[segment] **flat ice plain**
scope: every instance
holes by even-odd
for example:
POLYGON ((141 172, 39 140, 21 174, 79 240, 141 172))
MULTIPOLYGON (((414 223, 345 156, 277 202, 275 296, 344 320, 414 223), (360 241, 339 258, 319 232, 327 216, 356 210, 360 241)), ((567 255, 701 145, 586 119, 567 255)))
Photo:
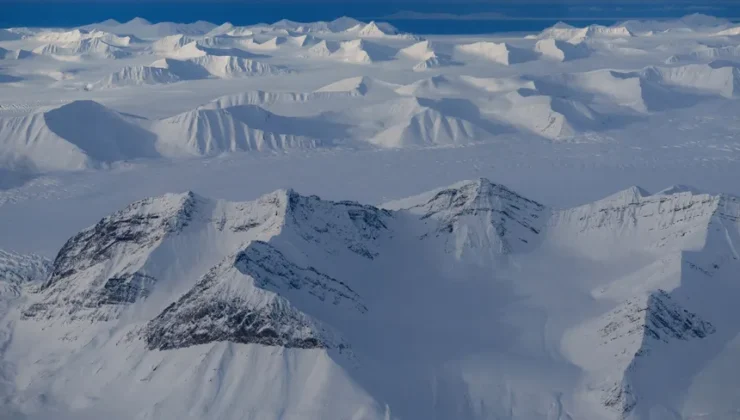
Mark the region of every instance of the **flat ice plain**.
POLYGON ((695 14, 673 21, 634 21, 581 28, 560 24, 539 33, 463 36, 403 34, 388 24, 343 18, 330 22, 285 22, 248 26, 107 21, 76 28, 0 28, 0 251, 0 418, 39 418, 410 419, 740 419, 738 288, 740 229, 740 51, 740 26, 722 19, 695 14))

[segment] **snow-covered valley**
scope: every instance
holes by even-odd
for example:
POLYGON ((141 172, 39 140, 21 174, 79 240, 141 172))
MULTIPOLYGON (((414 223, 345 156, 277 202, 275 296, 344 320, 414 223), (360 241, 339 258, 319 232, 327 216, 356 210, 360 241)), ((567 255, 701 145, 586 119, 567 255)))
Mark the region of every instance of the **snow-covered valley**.
POLYGON ((540 33, 455 36, 404 34, 388 24, 343 18, 330 22, 280 22, 252 26, 108 21, 76 28, 10 28, 0 31, 0 419, 350 419, 683 420, 740 418, 738 275, 740 267, 740 37, 736 23, 697 14, 675 21, 628 21, 612 26, 572 27, 561 23, 540 33))

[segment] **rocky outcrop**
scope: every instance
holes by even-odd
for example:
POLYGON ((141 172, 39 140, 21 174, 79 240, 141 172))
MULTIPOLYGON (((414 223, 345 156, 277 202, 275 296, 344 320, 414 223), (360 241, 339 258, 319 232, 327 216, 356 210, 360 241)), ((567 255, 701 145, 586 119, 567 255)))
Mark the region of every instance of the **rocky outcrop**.
POLYGON ((300 267, 288 261, 280 251, 263 242, 253 242, 247 249, 211 270, 194 288, 148 323, 144 335, 150 349, 166 350, 219 341, 297 348, 344 348, 344 344, 337 341, 314 320, 294 307, 287 298, 299 298, 308 296, 330 305, 345 307, 362 312, 368 311, 359 296, 344 283, 320 272, 312 267, 300 267))
POLYGON ((629 300, 605 316, 608 323, 598 330, 605 343, 632 336, 643 343, 637 355, 642 355, 649 351, 650 344, 645 340, 653 340, 665 343, 675 340, 703 339, 716 331, 715 327, 709 322, 684 308, 672 299, 669 293, 663 290, 658 290, 645 299, 635 298, 629 300))

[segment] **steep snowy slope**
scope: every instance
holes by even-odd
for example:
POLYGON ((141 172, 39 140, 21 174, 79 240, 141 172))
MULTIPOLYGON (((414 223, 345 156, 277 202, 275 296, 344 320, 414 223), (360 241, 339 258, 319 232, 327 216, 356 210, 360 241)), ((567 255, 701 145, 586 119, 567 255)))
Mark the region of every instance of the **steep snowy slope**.
POLYGON ((105 89, 118 87, 163 84, 173 83, 181 80, 179 76, 168 69, 164 68, 149 66, 127 66, 118 71, 111 74, 99 81, 89 85, 88 89, 105 89))
POLYGON ((318 101, 331 101, 349 99, 361 100, 367 95, 382 94, 390 94, 398 86, 368 77, 354 77, 329 84, 311 92, 277 92, 253 91, 220 97, 200 108, 225 108, 244 105, 254 105, 267 106, 277 104, 307 104, 318 101))
POLYGON ((716 33, 716 35, 721 36, 733 36, 740 35, 740 27, 733 27, 731 28, 725 29, 720 31, 716 33))
POLYGON ((95 37, 95 33, 94 32, 82 29, 75 29, 70 31, 58 32, 47 32, 45 31, 40 33, 35 36, 36 39, 43 42, 60 43, 78 42, 84 39, 89 39, 95 37))
POLYGON ((388 148, 451 145, 467 144, 488 139, 501 129, 496 125, 480 117, 479 111, 469 102, 454 99, 438 100, 410 97, 393 99, 377 104, 327 115, 331 121, 349 123, 353 128, 353 137, 381 147, 388 148))
POLYGON ((157 53, 175 53, 180 49, 191 43, 196 41, 195 38, 180 34, 164 36, 151 44, 151 50, 157 53))
POLYGON ((503 93, 512 91, 522 88, 526 88, 535 89, 534 81, 521 78, 484 78, 469 76, 449 76, 443 74, 420 80, 400 87, 395 90, 398 94, 422 97, 445 98, 456 98, 456 97, 468 99, 480 96, 482 92, 487 94, 494 93, 503 93))
POLYGON ((486 114, 502 120, 508 123, 549 139, 565 139, 586 131, 598 131, 606 126, 607 118, 596 111, 581 101, 544 94, 536 90, 521 88, 510 92, 483 105, 480 111, 486 114))
POLYGON ((304 52, 300 54, 301 57, 308 58, 325 58, 330 56, 334 53, 339 50, 339 43, 325 40, 321 40, 321 41, 310 47, 304 52))
POLYGON ((283 66, 269 64, 247 58, 228 55, 218 55, 206 54, 198 57, 182 59, 166 58, 152 63, 152 67, 156 67, 168 70, 182 80, 189 80, 200 79, 209 77, 226 78, 250 76, 276 75, 289 73, 291 71, 283 66))
POLYGON ((511 65, 528 61, 535 59, 536 55, 532 52, 503 43, 498 43, 485 41, 475 42, 475 43, 459 45, 455 47, 455 57, 462 61, 469 57, 477 59, 495 62, 504 65, 511 65))
POLYGON ((412 67, 416 71, 422 71, 452 65, 459 64, 452 59, 451 55, 438 51, 442 49, 431 42, 432 41, 424 40, 402 49, 397 53, 397 57, 416 60, 419 62, 412 67))
POLYGON ((291 149, 310 149, 324 144, 330 145, 334 135, 331 124, 322 125, 309 119, 283 117, 271 113, 258 106, 245 104, 226 108, 206 109, 197 109, 165 119, 152 122, 150 130, 158 136, 157 147, 162 154, 169 156, 194 156, 215 155, 223 153, 239 151, 279 151, 291 149))
POLYGON ((258 41, 253 38, 249 38, 241 42, 241 45, 246 48, 251 50, 262 51, 274 51, 278 50, 281 46, 288 43, 288 38, 281 36, 276 36, 270 38, 266 40, 258 41))
POLYGON ((549 38, 547 39, 539 40, 535 46, 535 51, 539 53, 544 57, 558 61, 568 61, 587 57, 591 53, 585 44, 573 44, 569 42, 561 41, 549 38))
POLYGON ((599 70, 583 73, 567 73, 538 78, 532 81, 534 86, 541 93, 556 97, 570 97, 591 102, 605 104, 611 104, 632 109, 641 112, 658 111, 686 106, 695 103, 696 97, 683 91, 678 91, 670 86, 663 85, 654 77, 645 77, 647 72, 621 72, 610 70, 599 70))
POLYGON ((544 30, 536 37, 540 39, 553 39, 575 43, 595 38, 613 38, 630 37, 634 36, 626 26, 622 25, 616 25, 608 27, 600 25, 592 25, 582 28, 576 27, 560 22, 550 28, 544 30))
POLYGON ((132 55, 130 51, 107 42, 101 37, 92 37, 70 42, 47 44, 34 48, 31 52, 41 55, 79 57, 88 57, 100 59, 119 59, 128 57, 132 55))
POLYGON ((327 93, 336 94, 336 96, 344 95, 349 96, 364 96, 372 93, 383 92, 388 92, 400 86, 370 77, 364 76, 359 76, 340 80, 319 88, 314 91, 315 94, 325 94, 327 93))
POLYGON ((512 253, 523 252, 537 246, 541 240, 541 235, 550 212, 545 206, 521 196, 502 185, 493 184, 483 178, 475 181, 466 181, 441 189, 394 202, 386 203, 384 207, 390 209, 403 209, 424 219, 432 220, 436 223, 425 236, 446 236, 447 251, 454 254, 457 259, 473 258, 473 262, 482 264, 491 259, 497 260, 512 253))
POLYGON ((689 53, 674 55, 665 60, 667 64, 672 64, 701 61, 709 61, 719 59, 731 59, 740 57, 740 47, 733 45, 714 47, 705 45, 701 45, 689 53))
POLYGON ((0 118, 0 160, 3 166, 12 167, 19 164, 34 167, 40 170, 76 169, 91 167, 123 160, 159 156, 154 149, 154 139, 152 135, 141 128, 128 118, 92 101, 75 101, 58 108, 21 117, 0 118))
POLYGON ((0 47, 0 59, 5 60, 13 60, 30 58, 36 55, 32 52, 24 49, 11 50, 0 47))
POLYGON ((121 36, 101 30, 90 30, 78 28, 68 31, 49 31, 43 30, 34 34, 34 39, 43 43, 62 44, 68 44, 93 39, 99 39, 114 46, 124 47, 136 42, 142 41, 130 35, 121 36))
POLYGON ((371 21, 371 22, 365 24, 365 23, 358 22, 352 26, 342 31, 344 35, 346 34, 362 38, 374 38, 378 39, 382 38, 403 39, 415 39, 414 35, 400 33, 397 29, 388 23, 371 21))
POLYGON ((330 51, 329 58, 336 59, 344 62, 362 64, 369 64, 379 61, 386 61, 391 59, 395 55, 396 51, 384 45, 361 39, 340 42, 338 48, 331 53, 331 49, 327 44, 317 49, 320 43, 310 49, 316 55, 320 55, 324 53, 324 49, 330 51))
POLYGON ((642 73, 643 77, 650 81, 652 81, 670 86, 675 86, 682 87, 704 93, 724 96, 725 97, 736 97, 740 92, 740 68, 722 63, 699 64, 668 68, 652 67, 645 69, 642 73))

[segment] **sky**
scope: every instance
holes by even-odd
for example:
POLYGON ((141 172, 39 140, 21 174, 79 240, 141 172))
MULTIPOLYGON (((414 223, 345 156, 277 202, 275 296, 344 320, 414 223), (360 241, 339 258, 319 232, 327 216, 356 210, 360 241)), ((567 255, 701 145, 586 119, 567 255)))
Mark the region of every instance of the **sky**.
POLYGON ((135 17, 143 17, 153 22, 162 21, 191 22, 197 20, 206 20, 216 23, 230 22, 242 25, 276 21, 283 18, 300 21, 331 20, 345 15, 364 20, 372 19, 389 21, 401 29, 411 32, 426 33, 432 29, 450 33, 483 33, 492 30, 492 21, 531 21, 527 23, 499 25, 494 29, 503 31, 536 30, 546 27, 560 20, 607 24, 616 21, 637 18, 674 18, 693 13, 701 13, 728 18, 740 19, 740 0, 474 0, 227 0, 0 0, 0 27, 23 26, 74 26, 110 19, 125 21, 135 17), (430 22, 438 22, 433 28, 430 22), (542 21, 534 25, 533 20, 542 21), (442 28, 439 22, 446 22, 442 28))

